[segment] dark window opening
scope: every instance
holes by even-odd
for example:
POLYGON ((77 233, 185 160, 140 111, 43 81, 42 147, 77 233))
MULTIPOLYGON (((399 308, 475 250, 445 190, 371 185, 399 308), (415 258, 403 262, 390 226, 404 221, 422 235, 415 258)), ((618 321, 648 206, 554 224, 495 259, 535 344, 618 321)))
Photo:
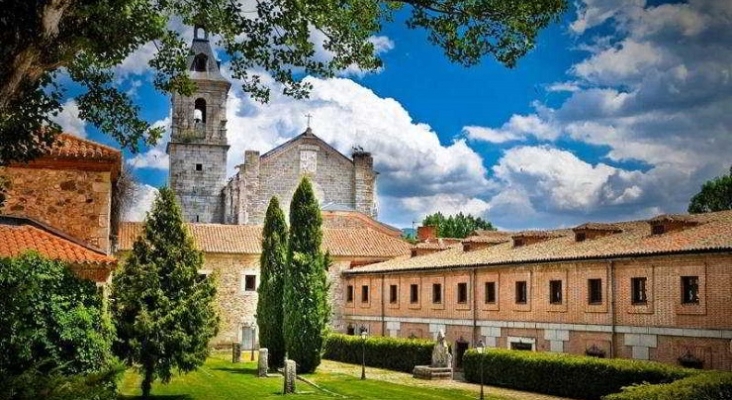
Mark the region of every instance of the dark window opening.
POLYGON ((679 364, 684 367, 689 368, 699 369, 703 369, 703 360, 700 359, 694 356, 688 351, 685 355, 678 358, 679 364))
POLYGON ((550 304, 562 304, 562 280, 552 280, 549 282, 550 298, 550 304))
POLYGON ((682 302, 685 304, 699 304, 699 283, 698 276, 683 276, 681 278, 682 302))
POLYGON ((652 226, 652 234, 655 235, 660 235, 664 233, 665 231, 665 226, 660 224, 658 224, 652 226))
POLYGON ((525 244, 523 239, 514 239, 514 247, 520 247, 525 245, 523 244, 525 244))
POLYGON ((361 299, 362 303, 368 303, 369 301, 369 286, 365 285, 362 286, 361 299))
POLYGON ((411 284, 410 287, 410 303, 414 304, 419 302, 419 289, 417 284, 411 284))
POLYGON ((485 297, 484 302, 487 304, 492 303, 496 303, 496 283, 494 282, 485 282, 485 297))
POLYGON ((207 56, 203 54, 199 54, 194 58, 193 67, 194 71, 199 72, 206 72, 207 68, 207 56))
POLYGON ((586 233, 584 232, 578 232, 575 234, 575 238, 577 242, 581 242, 586 240, 586 233))
POLYGON ((199 215, 196 215, 195 218, 195 222, 200 222, 199 217, 199 215))
POLYGON ((588 279, 588 304, 602 304, 602 279, 588 279))
POLYGON ((256 275, 245 275, 245 291, 252 291, 256 290, 256 275))
POLYGON ((593 344, 592 346, 587 349, 586 349, 585 353, 587 356, 599 358, 605 358, 606 354, 606 352, 595 345, 593 344))
POLYGON ((398 301, 398 289, 397 285, 390 285, 390 303, 392 304, 396 304, 398 301))
POLYGON ((196 171, 202 171, 203 169, 203 168, 202 164, 198 163, 197 163, 195 167, 196 171))
POLYGON ((432 302, 436 304, 442 303, 442 285, 437 283, 436 283, 432 285, 432 302))
POLYGON ((350 323, 347 327, 347 335, 355 335, 355 327, 351 324, 350 323))
POLYGON ((513 350, 532 351, 534 346, 530 343, 516 342, 511 342, 511 349, 513 350))
POLYGON ((347 288, 347 293, 346 298, 347 296, 347 302, 353 302, 354 298, 354 289, 353 285, 348 285, 347 288))
POLYGON ((199 118, 201 123, 205 123, 206 121, 206 102, 203 98, 199 98, 195 100, 194 107, 195 108, 194 115, 194 119, 198 120, 199 118))
POLYGON ((631 279, 631 289, 632 291, 631 296, 631 300, 633 304, 647 304, 647 297, 646 286, 647 278, 643 277, 637 277, 631 279))
POLYGON ((457 302, 460 304, 466 304, 467 302, 468 296, 467 283, 458 283, 457 288, 457 302))
POLYGON ((528 299, 527 286, 527 281, 517 281, 515 284, 515 302, 518 304, 526 304, 528 299))

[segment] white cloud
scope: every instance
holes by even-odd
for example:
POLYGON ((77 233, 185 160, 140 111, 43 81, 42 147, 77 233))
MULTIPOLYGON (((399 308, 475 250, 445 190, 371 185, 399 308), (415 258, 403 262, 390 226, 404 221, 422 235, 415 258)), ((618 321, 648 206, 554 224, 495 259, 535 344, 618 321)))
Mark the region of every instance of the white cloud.
POLYGON ((165 170, 169 170, 169 157, 166 151, 166 146, 170 139, 171 123, 171 117, 169 116, 164 119, 156 122, 151 126, 156 127, 163 127, 165 130, 163 137, 159 140, 157 145, 126 160, 127 165, 135 169, 146 168, 165 170))
POLYGON ((54 122, 60 126, 64 132, 71 133, 80 137, 87 137, 86 129, 86 122, 79 117, 79 107, 75 100, 69 99, 63 104, 62 109, 59 114, 50 118, 54 122))
POLYGON ((463 134, 472 140, 485 141, 493 143, 503 143, 511 141, 521 141, 530 136, 546 140, 552 140, 557 138, 559 131, 536 115, 529 115, 525 116, 519 115, 513 115, 501 128, 497 129, 475 126, 467 126, 463 128, 463 134))
POLYGON ((122 221, 139 222, 144 220, 148 211, 150 211, 158 193, 158 189, 146 184, 137 184, 135 190, 135 195, 130 206, 124 212, 122 216, 122 221))

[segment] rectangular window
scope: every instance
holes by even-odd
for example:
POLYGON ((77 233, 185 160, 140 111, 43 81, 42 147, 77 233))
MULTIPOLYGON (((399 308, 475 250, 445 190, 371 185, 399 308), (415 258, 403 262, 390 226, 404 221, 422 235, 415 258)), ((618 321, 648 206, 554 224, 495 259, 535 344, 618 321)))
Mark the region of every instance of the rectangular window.
POLYGON ((487 304, 491 304, 496 303, 496 282, 485 282, 485 295, 484 302, 487 304))
POLYGON ((203 169, 203 168, 202 164, 198 163, 196 165, 196 171, 202 171, 203 169))
POLYGON ((550 304, 562 304, 562 280, 550 280, 549 285, 549 292, 550 290, 549 296, 550 304))
POLYGON ((398 286, 396 285, 390 285, 390 303, 392 304, 396 304, 398 301, 398 286))
POLYGON ((602 279, 588 279, 588 304, 602 304, 602 279))
POLYGON ((665 226, 661 224, 657 224, 652 226, 652 234, 655 235, 661 235, 665 233, 665 226))
POLYGON ((517 281, 515 285, 515 300, 517 304, 526 304, 528 299, 527 286, 527 281, 517 281))
POLYGON ((432 285, 432 302, 436 304, 438 304, 442 303, 442 285, 438 283, 436 283, 432 285))
POLYGON ((698 276, 681 276, 682 303, 687 304, 699 304, 699 283, 698 276))
POLYGON ((368 285, 364 285, 362 286, 361 299, 362 303, 368 303, 369 301, 369 287, 368 285))
POLYGON ((466 304, 468 299, 468 292, 467 283, 458 283, 457 288, 457 303, 462 304, 466 304))
POLYGON ((245 291, 255 291, 256 289, 256 275, 245 275, 245 291))
POLYGON ((410 303, 414 304, 419 302, 419 288, 417 284, 411 284, 410 287, 410 303))
POLYGON ((632 292, 631 295, 631 300, 633 304, 647 304, 647 296, 646 287, 647 277, 636 277, 631 279, 631 288, 632 292))
POLYGON ((347 302, 353 302, 354 298, 354 289, 353 285, 348 285, 347 288, 347 302))

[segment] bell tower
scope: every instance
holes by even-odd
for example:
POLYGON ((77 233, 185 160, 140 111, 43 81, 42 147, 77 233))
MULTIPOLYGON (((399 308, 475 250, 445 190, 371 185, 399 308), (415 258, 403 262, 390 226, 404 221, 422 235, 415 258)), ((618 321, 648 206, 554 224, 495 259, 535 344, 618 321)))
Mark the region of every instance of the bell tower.
POLYGON ((176 93, 172 94, 172 124, 171 139, 167 147, 170 162, 169 175, 169 185, 177 195, 186 221, 205 223, 224 223, 223 190, 226 183, 226 169, 228 146, 226 131, 226 100, 231 83, 221 75, 219 64, 215 57, 209 42, 208 31, 197 25, 194 29, 194 37, 187 63, 189 76, 197 86, 192 96, 184 96, 176 93))

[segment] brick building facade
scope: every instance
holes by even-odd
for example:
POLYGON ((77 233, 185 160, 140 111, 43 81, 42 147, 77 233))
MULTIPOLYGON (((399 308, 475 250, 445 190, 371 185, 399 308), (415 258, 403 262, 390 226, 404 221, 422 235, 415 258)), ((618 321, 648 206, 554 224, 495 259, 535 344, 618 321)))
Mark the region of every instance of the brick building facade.
POLYGON ((728 370, 732 367, 732 211, 692 216, 660 216, 651 220, 609 224, 586 224, 570 230, 508 233, 495 232, 469 238, 457 245, 436 247, 428 254, 392 260, 344 271, 342 280, 347 292, 346 300, 341 305, 347 330, 364 326, 374 334, 402 337, 432 337, 442 329, 459 353, 481 340, 488 346, 650 360, 728 370))

